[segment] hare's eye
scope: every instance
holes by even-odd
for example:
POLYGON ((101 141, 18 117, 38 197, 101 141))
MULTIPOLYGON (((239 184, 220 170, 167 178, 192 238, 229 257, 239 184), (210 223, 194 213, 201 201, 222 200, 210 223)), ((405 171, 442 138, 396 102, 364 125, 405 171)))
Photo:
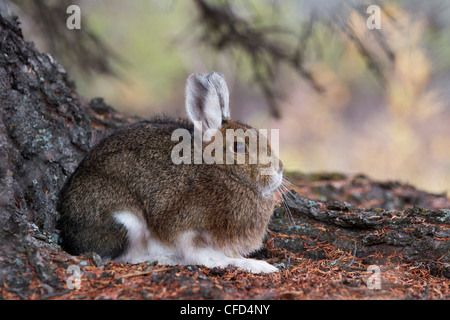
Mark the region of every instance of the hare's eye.
POLYGON ((247 154, 248 152, 248 150, 246 144, 243 142, 236 142, 234 143, 234 147, 233 149, 235 153, 240 153, 247 154))

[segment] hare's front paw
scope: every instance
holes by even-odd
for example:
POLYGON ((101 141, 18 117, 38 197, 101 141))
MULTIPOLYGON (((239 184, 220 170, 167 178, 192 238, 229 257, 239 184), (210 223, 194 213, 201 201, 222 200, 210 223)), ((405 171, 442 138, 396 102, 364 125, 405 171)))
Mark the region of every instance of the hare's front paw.
POLYGON ((240 268, 253 273, 271 273, 276 272, 279 270, 277 268, 264 261, 252 259, 248 259, 242 258, 233 263, 236 267, 240 268))

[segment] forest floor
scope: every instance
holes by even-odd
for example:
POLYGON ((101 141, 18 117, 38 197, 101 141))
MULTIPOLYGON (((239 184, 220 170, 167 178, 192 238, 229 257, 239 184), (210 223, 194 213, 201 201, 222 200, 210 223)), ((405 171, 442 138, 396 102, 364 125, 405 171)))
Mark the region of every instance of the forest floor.
MULTIPOLYGON (((432 268, 425 262, 406 262, 401 254, 394 251, 385 255, 381 265, 373 265, 368 257, 359 257, 354 250, 346 251, 328 242, 284 233, 272 231, 270 227, 262 250, 254 256, 264 259, 279 268, 281 272, 260 275, 241 271, 231 267, 210 269, 202 266, 160 266, 149 263, 143 263, 135 265, 100 261, 95 255, 75 257, 59 250, 51 250, 44 253, 51 256, 52 265, 47 266, 57 278, 53 282, 58 284, 52 288, 42 285, 37 276, 29 288, 27 299, 81 299, 85 300, 108 299, 318 299, 450 299, 450 284, 448 264, 435 260, 432 268), (296 237, 302 238, 303 248, 299 249, 285 241, 296 237), (69 289, 71 283, 75 288, 69 289), (78 274, 72 270, 80 270, 78 274)), ((450 200, 443 194, 439 195, 426 193, 406 184, 394 182, 375 182, 364 176, 346 176, 338 174, 290 174, 289 179, 293 189, 304 197, 312 200, 350 202, 359 208, 383 208, 387 210, 398 210, 418 206, 431 209, 450 208, 450 200)), ((279 216, 287 228, 296 223, 296 217, 285 212, 281 204, 279 216)), ((21 298, 9 290, 0 290, 4 299, 21 298)))

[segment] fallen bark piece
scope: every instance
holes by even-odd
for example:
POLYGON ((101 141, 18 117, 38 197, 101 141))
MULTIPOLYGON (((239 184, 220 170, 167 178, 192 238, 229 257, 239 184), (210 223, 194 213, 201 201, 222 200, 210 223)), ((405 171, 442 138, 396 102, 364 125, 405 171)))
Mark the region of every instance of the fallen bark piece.
POLYGON ((385 264, 387 258, 396 255, 398 262, 433 262, 439 265, 440 273, 449 277, 450 265, 450 210, 446 209, 430 210, 416 207, 403 210, 388 211, 383 209, 357 209, 345 203, 324 203, 304 198, 292 190, 284 196, 284 206, 279 207, 270 223, 269 228, 275 232, 292 236, 299 236, 295 239, 291 238, 287 241, 277 241, 277 245, 291 251, 297 247, 299 252, 306 251, 305 246, 309 242, 304 239, 314 239, 315 243, 324 242, 328 243, 347 252, 352 252, 356 257, 365 258, 367 263, 376 264, 385 264), (287 219, 286 210, 290 211, 293 218, 293 223, 287 219), (299 243, 295 245, 295 240, 299 243))

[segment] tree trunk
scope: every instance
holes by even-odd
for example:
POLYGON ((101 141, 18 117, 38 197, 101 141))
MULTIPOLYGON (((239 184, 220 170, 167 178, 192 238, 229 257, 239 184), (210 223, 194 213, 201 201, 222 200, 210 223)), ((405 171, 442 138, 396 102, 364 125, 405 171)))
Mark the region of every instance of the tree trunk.
MULTIPOLYGON (((32 44, 24 41, 17 19, 0 7, 0 187, 0 298, 43 298, 67 293, 66 275, 60 273, 70 264, 78 264, 80 260, 62 251, 58 244, 58 230, 54 229, 57 218, 56 204, 58 193, 67 178, 74 170, 87 151, 116 128, 137 120, 114 111, 100 99, 85 101, 79 98, 63 67, 49 55, 37 52, 32 44)), ((341 202, 321 202, 305 199, 293 191, 285 196, 285 202, 294 219, 294 223, 288 220, 289 215, 282 206, 277 207, 271 223, 265 249, 256 255, 270 259, 281 249, 285 254, 277 257, 278 265, 289 270, 289 254, 300 254, 302 258, 317 260, 326 258, 326 252, 322 250, 324 244, 350 252, 354 258, 363 259, 367 264, 391 262, 394 254, 404 261, 418 261, 429 264, 436 275, 449 277, 450 210, 412 208, 407 210, 357 209, 344 202, 356 199, 340 198, 341 202)), ((213 284, 221 273, 216 270, 201 281, 213 284)), ((441 199, 441 203, 448 208, 448 199, 444 196, 435 196, 414 191, 414 193, 441 199)), ((326 188, 317 192, 322 196, 328 192, 326 188)), ((314 185, 306 181, 303 187, 314 185)), ((103 262, 95 261, 100 267, 103 262)))
POLYGON ((37 53, 32 43, 25 42, 18 24, 17 18, 1 11, 0 21, 0 189, 0 289, 5 287, 23 297, 32 292, 28 289, 35 274, 47 290, 47 294, 63 287, 52 268, 50 253, 60 250, 57 244, 58 234, 55 228, 57 195, 68 175, 72 173, 83 156, 101 139, 114 129, 133 120, 116 112, 105 104, 102 99, 94 99, 89 102, 82 101, 78 96, 63 67, 48 54, 37 53))

